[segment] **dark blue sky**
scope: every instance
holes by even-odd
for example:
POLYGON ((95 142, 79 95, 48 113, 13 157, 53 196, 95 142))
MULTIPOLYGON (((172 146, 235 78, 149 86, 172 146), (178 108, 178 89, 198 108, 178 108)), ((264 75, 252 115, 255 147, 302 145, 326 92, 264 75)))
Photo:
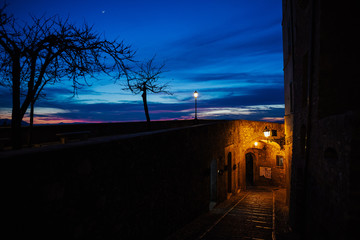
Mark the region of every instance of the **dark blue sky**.
MULTIPOLYGON (((87 23, 94 26, 95 31, 102 33, 109 39, 117 38, 132 46, 137 51, 136 60, 144 60, 155 55, 159 63, 165 62, 167 72, 163 74, 163 82, 170 82, 170 90, 174 95, 156 94, 149 95, 149 107, 151 120, 172 119, 188 119, 194 117, 194 101, 192 94, 196 89, 199 93, 198 103, 199 111, 198 118, 217 119, 282 120, 284 112, 283 76, 281 19, 282 15, 281 0, 157 0, 150 1, 140 0, 65 0, 58 1, 40 0, 10 0, 8 9, 18 20, 29 21, 29 14, 37 16, 58 14, 77 24, 87 23)), ((40 99, 35 108, 36 123, 80 122, 144 121, 145 117, 140 95, 135 95, 123 90, 122 82, 115 83, 105 78, 100 81, 89 80, 93 86, 80 89, 78 97, 72 98, 71 89, 67 82, 45 88, 46 99, 40 99)), ((0 87, 0 118, 8 118, 11 111, 11 98, 9 89, 0 87)))

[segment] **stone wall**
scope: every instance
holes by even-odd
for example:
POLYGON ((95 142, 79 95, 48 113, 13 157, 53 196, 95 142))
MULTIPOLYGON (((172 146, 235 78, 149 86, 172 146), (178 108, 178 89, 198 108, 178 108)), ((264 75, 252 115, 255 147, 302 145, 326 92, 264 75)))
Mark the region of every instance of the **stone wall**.
MULTIPOLYGON (((89 131, 89 137, 107 136, 114 135, 127 134, 141 132, 182 127, 195 125, 193 120, 174 120, 172 121, 153 121, 150 126, 145 122, 126 122, 104 123, 67 124, 45 125, 34 125, 32 131, 33 131, 32 144, 37 146, 44 145, 54 142, 59 142, 59 138, 55 135, 59 133, 70 132, 89 131)), ((8 141, 4 142, 4 147, 9 148, 11 145, 11 126, 0 126, 0 139, 8 139, 8 141)), ((30 128, 27 126, 22 126, 22 143, 26 146, 29 140, 29 134, 30 128)), ((216 120, 199 120, 198 123, 205 123, 216 122, 216 120)))

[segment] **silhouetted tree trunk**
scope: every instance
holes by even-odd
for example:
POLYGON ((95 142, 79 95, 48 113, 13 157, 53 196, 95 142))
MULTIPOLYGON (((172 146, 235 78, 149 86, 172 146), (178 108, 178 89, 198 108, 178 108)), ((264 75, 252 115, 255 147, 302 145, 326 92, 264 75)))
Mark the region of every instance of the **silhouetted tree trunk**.
POLYGON ((153 61, 154 61, 154 57, 146 62, 141 63, 137 65, 138 69, 133 71, 128 78, 128 85, 126 89, 129 89, 132 93, 137 94, 141 94, 143 101, 144 109, 148 127, 150 127, 150 118, 148 108, 147 99, 147 95, 148 91, 154 93, 161 93, 172 94, 167 90, 168 84, 166 83, 159 83, 160 75, 164 72, 163 68, 165 64, 158 66, 154 66, 153 61))
MULTIPOLYGON (((20 58, 20 54, 14 54, 13 58, 12 67, 13 70, 11 74, 12 80, 12 119, 11 123, 12 135, 11 141, 12 139, 12 146, 16 149, 21 148, 21 137, 22 139, 21 130, 21 124, 22 118, 20 110, 20 58)), ((18 53, 19 51, 14 52, 18 53)))
POLYGON ((142 94, 143 103, 144 107, 145 114, 148 126, 150 123, 150 118, 148 109, 147 100, 147 96, 146 89, 145 89, 142 94))

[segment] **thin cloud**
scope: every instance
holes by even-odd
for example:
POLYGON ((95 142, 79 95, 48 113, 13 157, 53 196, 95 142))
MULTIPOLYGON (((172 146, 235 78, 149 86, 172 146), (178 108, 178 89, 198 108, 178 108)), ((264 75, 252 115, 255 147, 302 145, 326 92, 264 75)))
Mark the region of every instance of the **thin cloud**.
POLYGON ((224 30, 229 28, 225 26, 199 33, 177 41, 163 48, 172 55, 169 58, 173 69, 190 69, 208 65, 219 64, 232 58, 233 65, 237 63, 239 58, 248 58, 251 56, 261 56, 273 53, 278 53, 282 54, 281 39, 281 23, 279 18, 269 23, 258 23, 255 25, 247 25, 239 29, 233 30, 224 30), (193 61, 194 58, 198 61, 193 61))

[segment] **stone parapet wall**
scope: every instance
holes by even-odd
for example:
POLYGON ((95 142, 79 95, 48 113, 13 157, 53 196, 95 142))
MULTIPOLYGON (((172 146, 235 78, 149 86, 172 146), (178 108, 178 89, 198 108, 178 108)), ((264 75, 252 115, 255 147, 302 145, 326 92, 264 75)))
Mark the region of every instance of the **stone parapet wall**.
MULTIPOLYGON (((263 129, 266 122, 238 121, 220 121, 193 126, 141 133, 92 138, 88 140, 37 148, 0 152, 1 174, 5 180, 5 198, 7 207, 4 215, 8 220, 8 228, 15 238, 36 236, 37 239, 111 239, 164 237, 202 213, 208 212, 210 201, 210 192, 214 195, 211 201, 221 202, 231 194, 245 188, 245 174, 244 155, 247 145, 242 144, 251 133, 263 129), (210 173, 213 160, 216 164, 216 184, 210 184, 210 173), (228 156, 230 152, 232 157, 230 167, 228 156), (246 129, 255 126, 255 130, 246 129), (215 185, 216 189, 211 190, 215 185)), ((281 128, 281 124, 273 126, 281 128)))

